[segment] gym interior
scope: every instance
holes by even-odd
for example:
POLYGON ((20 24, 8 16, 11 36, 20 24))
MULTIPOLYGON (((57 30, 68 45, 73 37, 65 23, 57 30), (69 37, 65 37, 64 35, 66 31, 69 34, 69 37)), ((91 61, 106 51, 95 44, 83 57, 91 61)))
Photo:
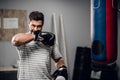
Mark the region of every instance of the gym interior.
MULTIPOLYGON (((45 16, 45 20, 43 30, 46 31, 53 32, 53 27, 56 25, 58 37, 58 41, 59 47, 61 53, 64 57, 68 68, 68 74, 69 80, 120 80, 120 70, 119 72, 120 64, 120 12, 120 0, 0 0, 0 80, 17 80, 17 66, 18 54, 15 47, 11 44, 11 38, 12 37, 8 36, 17 32, 15 31, 10 29, 17 28, 13 25, 21 25, 23 26, 23 22, 24 24, 25 28, 18 31, 26 31, 28 30, 27 25, 28 27, 28 14, 32 11, 39 11, 43 12, 45 16), (9 15, 4 15, 10 12, 8 11, 14 11, 18 14, 19 18, 14 18, 14 22, 10 23, 10 21, 5 22, 4 24, 3 19, 4 18, 10 18, 10 19, 14 17, 11 13, 9 17, 9 15), (16 24, 23 15, 25 17, 24 21, 20 24, 16 24), (63 26, 64 30, 64 34, 63 33, 60 28, 61 24, 63 26), (5 23, 7 27, 4 30, 2 29, 5 23), (12 25, 14 26, 12 28, 8 25, 12 25), (6 11, 4 14, 1 12, 6 11), (102 4, 102 8, 98 8, 101 6, 102 4), (22 10, 25 13, 21 13, 22 10), (61 17, 62 19, 62 24, 61 21, 61 17), (61 35, 64 35, 64 41, 63 36, 61 35), (65 48, 65 53, 64 50, 64 46, 65 48), (108 14, 106 14, 107 12, 108 10, 108 14), (53 21, 53 17, 55 18, 53 21)), ((52 73, 56 69, 54 65, 52 65, 52 73)))

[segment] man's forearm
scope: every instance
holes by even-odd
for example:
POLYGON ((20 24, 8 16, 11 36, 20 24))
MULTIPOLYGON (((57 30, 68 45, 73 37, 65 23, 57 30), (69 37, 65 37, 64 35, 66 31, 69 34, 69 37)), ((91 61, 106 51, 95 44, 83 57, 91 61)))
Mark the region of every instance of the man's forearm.
POLYGON ((20 46, 21 45, 29 42, 33 40, 34 39, 34 35, 29 33, 23 34, 25 33, 18 33, 20 34, 16 34, 12 39, 12 44, 16 46, 20 46))

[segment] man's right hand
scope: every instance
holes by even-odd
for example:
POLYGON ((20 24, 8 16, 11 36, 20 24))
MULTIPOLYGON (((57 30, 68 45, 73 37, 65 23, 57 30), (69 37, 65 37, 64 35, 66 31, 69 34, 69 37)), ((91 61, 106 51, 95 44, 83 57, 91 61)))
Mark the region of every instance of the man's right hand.
POLYGON ((41 41, 44 45, 49 46, 53 46, 54 44, 55 39, 55 35, 53 33, 47 32, 42 32, 39 30, 35 31, 34 32, 34 36, 35 34, 34 39, 34 41, 41 41))
POLYGON ((40 35, 41 35, 41 31, 39 30, 35 31, 34 32, 34 36, 35 34, 34 41, 37 41, 40 35))

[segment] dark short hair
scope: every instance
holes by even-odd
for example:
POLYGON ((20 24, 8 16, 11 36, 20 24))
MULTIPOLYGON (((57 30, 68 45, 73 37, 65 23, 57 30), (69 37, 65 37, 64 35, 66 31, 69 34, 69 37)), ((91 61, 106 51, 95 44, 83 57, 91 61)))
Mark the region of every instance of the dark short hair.
POLYGON ((29 16, 30 21, 33 20, 42 20, 43 25, 42 23, 43 26, 44 22, 44 14, 42 12, 36 11, 34 11, 30 13, 29 16))

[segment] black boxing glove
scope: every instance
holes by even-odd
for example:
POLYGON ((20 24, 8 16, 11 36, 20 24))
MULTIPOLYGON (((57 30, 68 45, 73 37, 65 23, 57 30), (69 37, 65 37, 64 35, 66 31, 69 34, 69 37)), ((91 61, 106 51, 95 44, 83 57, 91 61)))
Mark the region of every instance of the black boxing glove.
POLYGON ((55 34, 48 32, 43 32, 42 31, 41 36, 43 39, 41 42, 45 45, 49 46, 53 46, 55 41, 55 34))
POLYGON ((34 36, 35 34, 34 41, 37 41, 39 36, 41 35, 41 30, 36 30, 38 31, 34 31, 34 36))
POLYGON ((53 74, 53 80, 68 80, 68 78, 67 67, 63 65, 64 66, 62 66, 56 70, 53 74))

